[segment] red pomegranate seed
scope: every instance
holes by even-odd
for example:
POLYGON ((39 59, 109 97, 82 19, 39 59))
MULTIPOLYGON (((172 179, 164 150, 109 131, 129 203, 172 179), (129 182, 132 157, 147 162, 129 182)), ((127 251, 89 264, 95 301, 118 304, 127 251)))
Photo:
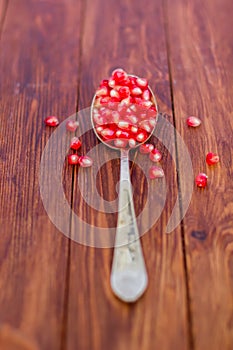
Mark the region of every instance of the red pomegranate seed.
POLYGON ((108 96, 104 96, 106 97, 101 97, 100 99, 100 103, 103 105, 105 105, 109 103, 110 101, 110 97, 108 96))
POLYGON ((79 159, 79 163, 81 167, 88 167, 92 166, 93 162, 93 161, 90 157, 86 156, 80 156, 79 159))
POLYGON ((110 96, 115 98, 120 99, 120 95, 119 92, 114 89, 113 88, 110 92, 110 96))
POLYGON ((140 153, 145 154, 150 153, 154 148, 155 147, 151 144, 142 144, 139 149, 140 153))
POLYGON ((202 188, 206 187, 207 183, 208 176, 204 173, 199 173, 196 177, 195 181, 197 186, 202 188))
POLYGON ((106 128, 102 130, 101 133, 102 136, 107 139, 110 138, 112 138, 114 136, 115 132, 115 131, 109 128, 106 128))
POLYGON ((150 90, 147 89, 143 91, 142 97, 145 101, 149 101, 151 98, 151 94, 150 90))
POLYGON ((138 118, 134 115, 128 115, 127 118, 132 124, 137 124, 138 120, 138 118))
POLYGON ((49 116, 45 118, 44 123, 48 126, 54 127, 58 125, 59 125, 59 121, 57 117, 55 116, 49 116))
POLYGON ((131 89, 131 94, 134 96, 138 96, 142 94, 142 91, 140 87, 135 87, 131 89))
POLYGON ((122 129, 126 129, 129 128, 129 123, 126 121, 119 121, 118 123, 118 127, 122 129))
POLYGON ((78 150, 81 146, 82 144, 78 137, 74 137, 71 139, 70 148, 74 150, 78 150))
POLYGON ((123 69, 119 68, 117 69, 115 69, 112 73, 112 77, 115 81, 116 83, 121 85, 122 84, 126 83, 128 80, 128 76, 127 74, 123 69))
POLYGON ((115 111, 113 111, 112 114, 112 119, 113 123, 118 123, 120 118, 120 116, 119 112, 115 111))
POLYGON ((164 176, 164 172, 162 168, 156 166, 152 166, 149 171, 149 175, 150 179, 160 178, 164 176))
POLYGON ((149 133, 151 133, 151 129, 152 129, 148 121, 147 120, 143 120, 145 121, 140 122, 140 127, 149 133))
POLYGON ((150 159, 154 162, 159 162, 161 160, 162 156, 161 152, 157 149, 156 148, 152 150, 149 157, 150 157, 150 159))
POLYGON ((126 98, 121 100, 121 103, 119 103, 123 106, 127 106, 126 107, 130 105, 131 101, 130 96, 129 96, 126 98))
POLYGON ((80 157, 76 154, 71 154, 69 155, 68 156, 68 163, 72 165, 80 164, 79 163, 79 159, 80 157))
POLYGON ((127 98, 130 94, 130 90, 128 86, 123 86, 121 87, 120 87, 118 91, 120 96, 122 99, 127 98))
POLYGON ((201 124, 201 120, 198 118, 193 116, 189 116, 191 117, 188 117, 186 121, 188 126, 192 127, 196 127, 200 125, 201 124))
POLYGON ((211 152, 207 154, 206 157, 206 161, 208 165, 213 165, 219 162, 219 156, 216 154, 211 152))
POLYGON ((134 148, 136 145, 136 140, 132 138, 130 138, 128 142, 129 143, 129 147, 132 148, 134 148))
POLYGON ((114 141, 114 145, 117 147, 121 148, 125 148, 127 145, 127 140, 119 139, 115 140, 114 141))
POLYGON ((69 120, 66 124, 66 129, 71 132, 75 132, 79 125, 79 122, 74 120, 69 120))
POLYGON ((114 88, 116 84, 116 81, 112 78, 110 78, 108 82, 109 87, 114 88))
POLYGON ((146 132, 144 132, 140 131, 136 136, 136 140, 140 143, 142 143, 146 140, 148 136, 146 132))
POLYGON ((105 86, 108 87, 109 85, 108 86, 109 81, 106 79, 105 79, 101 81, 100 86, 101 87, 105 86))
POLYGON ((135 134, 138 132, 138 127, 136 126, 131 126, 131 132, 135 134))
POLYGON ((141 78, 137 78, 136 81, 137 86, 144 89, 145 88, 148 86, 148 82, 147 79, 141 78))
POLYGON ((99 88, 96 90, 96 96, 108 96, 109 91, 107 87, 105 86, 103 86, 99 88))
POLYGON ((128 77, 128 81, 127 85, 132 89, 132 88, 137 86, 136 83, 136 79, 138 78, 130 76, 128 77))
POLYGON ((98 132, 100 134, 102 132, 103 128, 102 126, 100 126, 96 127, 97 134, 98 132))
POLYGON ((116 132, 116 136, 117 138, 128 139, 130 138, 130 134, 126 131, 122 130, 117 130, 116 132))
POLYGON ((156 117, 157 113, 157 111, 155 106, 151 106, 147 111, 147 117, 156 117))

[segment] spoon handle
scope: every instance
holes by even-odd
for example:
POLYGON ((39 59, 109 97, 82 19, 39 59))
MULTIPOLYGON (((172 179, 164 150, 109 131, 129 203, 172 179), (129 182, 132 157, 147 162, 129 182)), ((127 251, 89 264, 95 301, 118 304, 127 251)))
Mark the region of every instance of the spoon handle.
POLYGON ((134 208, 129 170, 128 150, 121 150, 121 163, 120 182, 119 195, 118 218, 115 242, 113 261, 111 275, 111 286, 114 293, 122 300, 126 302, 135 302, 144 292, 148 283, 148 279, 138 231, 134 208))

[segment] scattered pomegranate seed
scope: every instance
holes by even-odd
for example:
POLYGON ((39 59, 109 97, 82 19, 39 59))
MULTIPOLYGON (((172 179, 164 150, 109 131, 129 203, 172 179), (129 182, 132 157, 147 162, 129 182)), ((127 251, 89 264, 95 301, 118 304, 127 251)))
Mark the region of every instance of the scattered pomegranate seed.
POLYGON ((142 144, 139 149, 140 153, 145 154, 149 153, 153 151, 154 147, 152 144, 142 144))
POLYGON ((79 122, 77 121, 69 120, 66 124, 66 129, 71 132, 75 132, 79 125, 79 122))
POLYGON ((193 116, 189 116, 191 117, 188 117, 186 121, 188 126, 193 127, 197 127, 201 124, 201 120, 198 118, 193 116))
POLYGON ((216 154, 211 152, 207 154, 206 157, 206 161, 208 165, 213 165, 219 162, 219 156, 216 154))
POLYGON ((79 159, 79 163, 81 167, 88 167, 92 166, 93 162, 93 161, 90 157, 86 156, 80 156, 79 159))
POLYGON ((70 165, 74 165, 79 164, 79 159, 80 157, 76 154, 71 154, 66 158, 68 158, 68 162, 70 165))
POLYGON ((81 146, 82 144, 78 137, 74 137, 71 139, 70 148, 74 150, 78 150, 81 146))
POLYGON ((44 123, 48 126, 54 127, 58 125, 59 125, 59 121, 57 117, 55 116, 49 116, 45 118, 44 123))
POLYGON ((150 159, 154 162, 159 162, 161 160, 162 156, 161 152, 157 149, 156 148, 152 150, 149 157, 150 157, 150 159))
POLYGON ((206 187, 207 183, 208 176, 204 173, 199 173, 196 177, 195 181, 197 186, 202 188, 206 187))
POLYGON ((156 166, 152 166, 149 171, 149 175, 150 179, 160 178, 164 176, 164 172, 162 168, 156 166))

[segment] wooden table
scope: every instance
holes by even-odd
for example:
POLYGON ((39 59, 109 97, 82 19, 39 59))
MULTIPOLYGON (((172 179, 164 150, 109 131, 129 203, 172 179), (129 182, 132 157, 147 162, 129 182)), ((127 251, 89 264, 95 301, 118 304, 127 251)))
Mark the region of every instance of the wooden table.
MULTIPOLYGON (((0 246, 0 349, 87 350, 91 349, 132 350, 175 350, 228 350, 233 349, 233 207, 232 163, 233 101, 233 38, 232 23, 233 3, 229 0, 172 0, 118 1, 85 0, 0 0, 1 123, 0 128, 0 196, 1 241, 0 246), (42 152, 54 129, 45 128, 43 121, 47 115, 58 115, 62 121, 77 111, 90 105, 93 94, 101 79, 108 76, 112 69, 120 66, 132 73, 148 78, 158 100, 159 108, 165 119, 174 125, 188 147, 195 175, 202 170, 209 175, 208 187, 203 190, 194 187, 189 208, 180 225, 169 236, 164 232, 179 192, 181 198, 185 176, 179 172, 179 146, 176 147, 176 158, 174 162, 162 143, 155 140, 155 144, 163 153, 162 166, 166 175, 167 189, 166 204, 159 219, 141 239, 149 276, 149 286, 144 296, 135 304, 127 305, 115 298, 110 289, 109 281, 113 250, 92 248, 74 242, 63 235, 51 222, 44 208, 40 195, 38 177, 42 152), (221 163, 211 168, 205 164, 205 154, 210 151, 219 153, 221 163), (203 124, 197 129, 189 129, 184 121, 189 114, 199 116, 203 124)), ((85 221, 113 227, 118 214, 106 215, 87 207, 78 190, 77 177, 78 170, 65 165, 63 179, 66 196, 72 207, 85 221)), ((95 183, 106 200, 115 199, 112 192, 119 178, 119 160, 115 159, 106 163, 95 183)), ((131 165, 136 212, 139 213, 146 200, 147 184, 139 167, 131 165)), ((85 136, 84 153, 99 143, 91 131, 85 136)), ((184 205, 180 199, 180 214, 184 205)), ((105 149, 103 156, 112 151, 105 149)), ((176 136, 170 142, 176 144, 176 136)))

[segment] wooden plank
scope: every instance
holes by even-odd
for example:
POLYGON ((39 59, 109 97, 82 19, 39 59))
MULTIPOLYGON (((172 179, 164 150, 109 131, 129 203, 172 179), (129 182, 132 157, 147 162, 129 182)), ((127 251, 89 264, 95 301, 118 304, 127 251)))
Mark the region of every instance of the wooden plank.
MULTIPOLYGON (((232 178, 232 142, 233 124, 232 120, 233 88, 232 84, 233 78, 232 64, 233 50, 233 34, 231 29, 233 5, 231 0, 216 1, 168 1, 166 10, 168 22, 169 52, 173 86, 176 126, 189 148, 195 174, 199 172, 206 172, 209 177, 208 186, 204 191, 195 187, 189 210, 184 220, 184 231, 188 268, 188 273, 195 349, 199 350, 206 349, 233 349, 233 277, 232 273, 233 255, 233 208, 232 195, 233 191, 232 178), (202 120, 202 124, 197 130, 189 129, 185 124, 186 115, 198 115, 202 120), (205 154, 210 151, 219 153, 221 163, 213 167, 208 167, 205 162, 205 154)), ((184 174, 181 174, 181 186, 184 174)))
MULTIPOLYGON (((126 305, 114 297, 110 289, 109 281, 113 249, 96 249, 71 242, 71 258, 68 308, 67 349, 127 349, 187 349, 189 345, 189 333, 188 328, 186 290, 182 251, 181 232, 179 227, 169 236, 165 234, 166 225, 176 198, 177 192, 174 164, 163 146, 155 140, 164 153, 163 167, 167 177, 168 196, 165 208, 157 223, 143 236, 142 240, 149 276, 149 287, 145 295, 134 305, 126 305)), ((160 110, 168 114, 167 119, 171 120, 171 104, 165 38, 164 34, 161 1, 134 2, 133 7, 131 1, 103 1, 87 1, 83 36, 82 63, 82 72, 80 90, 79 109, 89 106, 95 90, 101 79, 108 76, 112 69, 121 66, 131 73, 147 77, 158 98, 160 110)), ((75 173, 74 210, 76 214, 93 226, 87 231, 84 226, 72 226, 73 237, 78 232, 84 236, 94 232, 94 226, 115 227, 117 214, 103 214, 87 206, 81 197, 78 186, 78 173, 75 173)), ((106 200, 114 200, 116 195, 114 189, 119 179, 119 160, 110 160, 100 171, 100 176, 91 182, 84 181, 86 193, 94 193, 95 185, 106 200)), ((138 166, 131 167, 133 184, 135 189, 135 205, 137 214, 142 210, 147 198, 147 185, 138 166)), ((98 143, 92 131, 83 136, 85 142, 83 150, 88 151, 98 143)), ((117 156, 115 151, 104 149, 94 160, 98 165, 102 160, 117 156)), ((159 201, 159 195, 151 204, 148 216, 144 216, 139 225, 139 231, 146 222, 159 201)), ((95 193, 91 197, 91 204, 95 202, 95 193)), ((166 137, 166 129, 160 132, 166 137)), ((175 138, 171 135, 171 145, 175 138)), ((87 121, 82 119, 81 126, 87 121)), ((156 190, 155 182, 152 190, 156 190)))
MULTIPOLYGON (((45 1, 11 0, 1 41, 1 80, 0 84, 1 116, 0 134, 1 139, 0 154, 1 158, 0 169, 1 176, 0 191, 1 202, 0 207, 1 232, 0 263, 0 323, 6 323, 19 330, 21 337, 34 339, 40 349, 60 349, 63 335, 64 311, 66 299, 66 282, 67 262, 69 251, 69 241, 55 227, 50 221, 41 201, 38 181, 41 155, 47 141, 54 130, 45 128, 43 121, 45 116, 53 114, 61 116, 61 121, 76 110, 79 53, 80 3, 73 0, 45 1)), ((67 168, 67 192, 70 197, 72 182, 72 170, 67 168)), ((53 179, 48 177, 48 187, 53 186, 53 179)))

